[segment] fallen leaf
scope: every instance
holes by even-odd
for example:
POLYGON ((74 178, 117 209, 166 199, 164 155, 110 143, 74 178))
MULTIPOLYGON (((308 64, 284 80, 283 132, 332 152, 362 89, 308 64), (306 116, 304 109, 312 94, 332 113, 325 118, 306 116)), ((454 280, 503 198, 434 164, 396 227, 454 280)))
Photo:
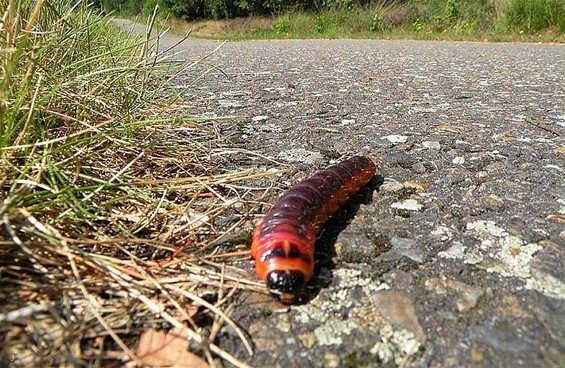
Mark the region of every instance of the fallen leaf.
POLYGON ((428 184, 414 181, 406 181, 402 184, 407 188, 409 188, 414 189, 418 191, 424 191, 428 188, 428 184))
POLYGON ((435 127, 439 130, 455 133, 460 134, 462 131, 459 129, 455 127, 449 125, 443 124, 442 124, 435 127))
POLYGON ((141 362, 149 366, 155 366, 179 368, 209 368, 209 364, 201 358, 188 350, 189 343, 185 333, 180 329, 175 329, 167 333, 163 331, 158 331, 154 329, 145 330, 141 335, 136 353, 141 362))
POLYGON ((565 214, 551 214, 553 215, 549 215, 545 218, 548 220, 560 223, 565 223, 565 214))

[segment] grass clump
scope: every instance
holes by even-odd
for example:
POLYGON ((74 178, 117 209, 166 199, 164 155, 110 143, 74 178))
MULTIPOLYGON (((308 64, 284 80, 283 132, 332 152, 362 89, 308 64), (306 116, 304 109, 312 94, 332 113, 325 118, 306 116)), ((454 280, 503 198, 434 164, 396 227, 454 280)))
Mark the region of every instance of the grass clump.
POLYGON ((198 346, 195 351, 209 360, 218 355, 236 364, 240 363, 215 344, 215 336, 223 324, 230 324, 247 341, 218 305, 228 308, 235 289, 256 287, 231 268, 217 265, 212 254, 228 226, 234 232, 246 218, 233 204, 244 204, 254 188, 246 188, 243 194, 236 183, 255 175, 247 171, 229 172, 225 167, 225 143, 215 123, 186 116, 186 108, 169 86, 172 78, 196 64, 174 62, 175 53, 156 50, 157 39, 140 41, 119 31, 110 19, 99 15, 83 1, 0 0, 0 49, 2 76, 0 83, 0 313, 0 366, 119 366, 128 361, 144 363, 135 350, 137 338, 148 326, 184 328, 187 336, 198 346), (207 338, 201 337, 195 315, 200 312, 198 306, 213 314, 213 332, 207 338), (228 212, 233 221, 221 226, 214 225, 214 219, 228 212), (216 297, 201 299, 199 289, 216 297), (194 260, 206 259, 204 266, 194 260))
POLYGON ((512 0, 507 5, 504 16, 505 25, 509 28, 520 33, 524 33, 529 34, 547 30, 565 33, 565 1, 559 0, 512 0))
POLYGON ((273 13, 271 17, 216 20, 200 20, 192 22, 185 27, 195 30, 196 34, 206 37, 219 38, 251 39, 256 38, 358 38, 472 40, 517 41, 538 41, 561 42, 565 41, 565 3, 561 0, 535 0, 531 1, 519 0, 438 0, 404 1, 379 0, 371 2, 343 1, 323 1, 314 9, 289 9, 281 13, 273 13), (256 19, 262 20, 260 26, 256 19))

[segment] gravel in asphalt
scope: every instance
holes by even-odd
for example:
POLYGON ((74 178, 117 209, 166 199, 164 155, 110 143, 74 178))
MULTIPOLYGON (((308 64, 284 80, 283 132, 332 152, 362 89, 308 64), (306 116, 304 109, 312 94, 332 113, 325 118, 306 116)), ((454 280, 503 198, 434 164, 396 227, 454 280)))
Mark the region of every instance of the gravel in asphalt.
MULTIPOLYGON (((205 60, 198 70, 214 68, 183 96, 192 114, 211 117, 233 115, 241 118, 221 125, 236 145, 294 168, 294 172, 280 179, 282 189, 339 160, 358 153, 369 156, 379 164, 380 183, 352 203, 325 228, 329 234, 333 226, 344 230, 318 243, 324 250, 309 299, 288 309, 258 295, 242 295, 232 318, 248 332, 255 346, 255 354, 250 358, 227 327, 218 337, 218 343, 255 367, 565 367, 565 90, 565 45, 351 40, 230 41, 205 60)), ((187 53, 175 56, 197 58, 219 47, 219 42, 189 39, 179 47, 187 53)), ((258 156, 246 164, 266 170, 277 165, 258 156)), ((179 89, 193 82, 194 73, 178 79, 179 89)), ((176 42, 172 35, 162 43, 176 42)))

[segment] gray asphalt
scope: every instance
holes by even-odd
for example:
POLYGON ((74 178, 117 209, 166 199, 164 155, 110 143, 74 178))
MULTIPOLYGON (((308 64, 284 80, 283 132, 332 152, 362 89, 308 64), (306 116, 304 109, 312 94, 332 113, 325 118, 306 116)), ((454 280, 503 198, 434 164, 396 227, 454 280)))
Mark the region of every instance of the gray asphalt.
MULTIPOLYGON (((192 115, 213 116, 237 115, 242 119, 221 125, 236 145, 295 168, 293 175, 281 178, 281 189, 344 157, 365 153, 379 163, 380 182, 369 195, 371 201, 359 201, 346 216, 344 228, 330 243, 332 258, 322 264, 312 287, 314 293, 301 304, 282 310, 272 304, 249 302, 243 294, 233 318, 248 332, 255 345, 255 355, 249 358, 228 330, 217 341, 250 365, 260 367, 370 367, 387 366, 444 367, 565 367, 565 140, 565 45, 349 40, 286 40, 228 42, 178 80, 179 88, 191 84, 201 71, 210 71, 183 95, 192 115)), ((189 39, 180 45, 175 59, 197 59, 212 52, 221 42, 189 39)), ((276 165, 271 161, 258 159, 245 164, 267 169, 276 165)), ((162 40, 161 45, 174 44, 178 38, 172 34, 162 40)))

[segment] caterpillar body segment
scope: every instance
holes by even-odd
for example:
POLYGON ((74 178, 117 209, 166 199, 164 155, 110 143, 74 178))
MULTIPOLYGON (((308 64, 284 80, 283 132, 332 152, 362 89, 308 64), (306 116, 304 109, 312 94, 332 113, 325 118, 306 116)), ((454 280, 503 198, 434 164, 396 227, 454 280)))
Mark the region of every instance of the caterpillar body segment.
POLYGON ((297 184, 285 193, 271 209, 258 227, 254 230, 251 252, 256 264, 256 272, 259 278, 266 281, 268 289, 284 303, 292 303, 296 296, 300 294, 306 282, 311 279, 314 273, 314 243, 319 232, 328 219, 332 215, 350 198, 374 177, 377 167, 371 159, 361 156, 356 156, 328 168, 297 184))

